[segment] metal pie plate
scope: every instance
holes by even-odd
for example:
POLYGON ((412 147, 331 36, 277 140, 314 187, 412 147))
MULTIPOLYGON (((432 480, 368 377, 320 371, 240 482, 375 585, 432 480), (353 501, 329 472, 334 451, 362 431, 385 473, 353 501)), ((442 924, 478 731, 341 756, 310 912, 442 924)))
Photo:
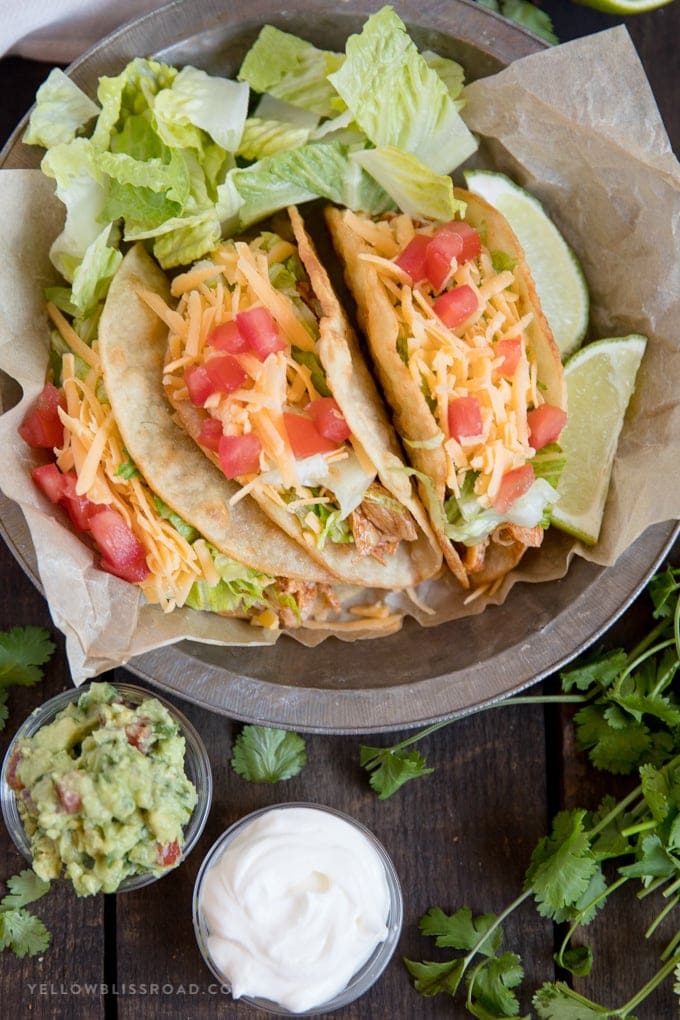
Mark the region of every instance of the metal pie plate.
MULTIPOLYGON (((428 629, 407 618, 402 631, 386 638, 348 643, 330 637, 312 650, 285 636, 270 647, 228 648, 183 641, 131 659, 126 668, 156 687, 216 712, 245 721, 312 732, 365 733, 413 727, 436 720, 460 716, 485 707, 548 676, 597 639, 632 602, 667 555, 680 530, 675 521, 651 527, 613 566, 603 568, 576 557, 563 580, 539 584, 517 584, 503 604, 468 618, 428 629)), ((247 6, 203 0, 179 0, 128 24, 95 46, 68 70, 77 83, 93 95, 99 75, 116 75, 130 58, 152 54, 174 64, 191 63, 213 73, 232 75, 264 23, 271 23, 324 47, 339 49, 381 3, 291 1, 282 13, 272 2, 253 0, 247 6)), ((401 14, 417 44, 461 61, 469 80, 493 73, 516 59, 545 48, 542 41, 477 4, 463 0, 402 5, 401 14)), ((0 494, 0 531, 29 577, 40 588, 30 536, 19 507, 0 494)), ((4 167, 37 167, 40 152, 20 144, 21 124, 0 155, 4 167)))

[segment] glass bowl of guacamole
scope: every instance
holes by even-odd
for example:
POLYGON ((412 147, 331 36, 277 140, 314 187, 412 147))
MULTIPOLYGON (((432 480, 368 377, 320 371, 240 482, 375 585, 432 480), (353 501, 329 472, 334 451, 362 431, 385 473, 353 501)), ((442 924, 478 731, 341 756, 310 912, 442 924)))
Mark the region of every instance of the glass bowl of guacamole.
POLYGON ((3 763, 0 794, 5 823, 16 845, 38 875, 47 880, 66 878, 79 896, 136 889, 153 882, 180 864, 197 843, 206 822, 212 799, 212 773, 206 748, 191 722, 169 702, 134 685, 94 682, 64 692, 44 703, 27 718, 10 744, 3 763))

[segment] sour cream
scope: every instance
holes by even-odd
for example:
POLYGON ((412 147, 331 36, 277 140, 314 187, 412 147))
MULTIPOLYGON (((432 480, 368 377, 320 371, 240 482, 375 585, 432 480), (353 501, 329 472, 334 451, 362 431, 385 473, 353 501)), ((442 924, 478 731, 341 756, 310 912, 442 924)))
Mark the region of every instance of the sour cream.
POLYGON ((199 880, 198 905, 207 928, 206 947, 215 970, 229 983, 234 999, 243 996, 268 999, 296 1014, 319 1007, 339 994, 387 936, 391 897, 384 862, 367 835, 346 818, 322 809, 293 805, 273 808, 247 821, 199 880))

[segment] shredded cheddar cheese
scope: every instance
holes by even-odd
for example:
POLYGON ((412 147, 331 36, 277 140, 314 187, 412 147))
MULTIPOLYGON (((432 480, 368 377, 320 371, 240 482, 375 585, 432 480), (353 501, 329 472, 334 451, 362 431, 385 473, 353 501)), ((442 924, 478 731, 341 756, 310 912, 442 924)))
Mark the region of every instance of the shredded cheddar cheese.
POLYGON ((62 472, 74 471, 77 477, 76 492, 95 503, 108 505, 118 511, 144 548, 149 574, 139 585, 148 601, 167 611, 184 604, 195 581, 202 580, 214 585, 219 579, 208 550, 197 542, 192 546, 155 508, 153 495, 139 476, 124 477, 120 472, 128 457, 109 404, 103 400, 103 382, 96 344, 88 348, 59 311, 52 306, 49 314, 71 351, 62 356, 62 381, 66 407, 58 412, 64 427, 64 445, 57 453, 57 465, 62 472), (76 357, 90 366, 85 379, 78 376, 76 357))
POLYGON ((513 270, 495 271, 490 254, 483 246, 480 255, 458 265, 452 259, 452 272, 445 289, 464 285, 471 288, 477 299, 477 310, 456 329, 447 328, 432 308, 436 295, 428 281, 414 284, 393 260, 417 232, 433 233, 434 224, 406 223, 404 214, 375 222, 355 213, 345 213, 349 227, 372 247, 359 256, 373 267, 398 315, 405 337, 408 371, 427 397, 443 437, 447 461, 447 488, 458 496, 468 470, 478 472, 474 490, 482 506, 492 506, 504 473, 526 463, 535 454, 530 445, 526 410, 543 402, 537 382, 537 364, 525 332, 533 318, 531 310, 523 308, 513 270), (475 396, 480 408, 482 430, 478 436, 463 437, 459 441, 449 433, 448 408, 452 398, 475 396), (520 362, 511 380, 503 378, 498 371, 503 360, 497 354, 498 341, 517 337, 521 342, 520 362))

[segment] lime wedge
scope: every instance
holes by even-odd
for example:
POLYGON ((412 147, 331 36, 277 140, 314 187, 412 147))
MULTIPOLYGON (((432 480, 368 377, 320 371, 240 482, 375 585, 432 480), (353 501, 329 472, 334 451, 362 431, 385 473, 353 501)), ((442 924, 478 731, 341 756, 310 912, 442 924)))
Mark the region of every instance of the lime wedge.
POLYGON ((589 544, 594 544, 599 536, 613 463, 626 411, 635 386, 635 378, 648 341, 642 335, 632 334, 625 337, 606 339, 587 344, 567 361, 565 366, 568 406, 568 420, 559 441, 566 456, 566 462, 558 486, 559 499, 551 512, 551 520, 554 525, 589 544))
POLYGON ((654 10, 671 2, 671 0, 577 0, 577 2, 603 12, 622 15, 629 15, 654 10))
POLYGON ((527 263, 534 280, 542 308, 563 359, 575 351, 583 340, 588 325, 589 309, 589 293, 583 272, 577 258, 538 200, 504 174, 488 171, 467 171, 464 175, 468 189, 479 195, 504 215, 515 233, 524 251, 527 263))

